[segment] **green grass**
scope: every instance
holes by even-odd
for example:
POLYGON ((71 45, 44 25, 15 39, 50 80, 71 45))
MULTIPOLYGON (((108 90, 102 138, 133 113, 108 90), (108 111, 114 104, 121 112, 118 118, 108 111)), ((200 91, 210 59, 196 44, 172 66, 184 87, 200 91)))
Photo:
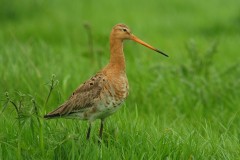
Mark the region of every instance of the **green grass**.
POLYGON ((90 1, 83 2, 77 1, 34 1, 0 0, 0 90, 0 159, 230 159, 239 159, 240 155, 239 135, 240 113, 240 60, 239 56, 240 44, 240 14, 239 10, 240 2, 235 0, 223 1, 212 0, 205 2, 185 0, 184 2, 176 1, 121 1, 117 2, 105 1, 98 2, 90 1), (90 141, 86 141, 87 122, 62 119, 45 121, 42 116, 64 102, 78 85, 93 75, 108 62, 109 54, 109 34, 112 26, 119 22, 126 23, 138 37, 167 53, 170 57, 166 58, 133 42, 125 42, 125 54, 127 62, 127 73, 130 85, 130 95, 121 109, 115 114, 107 119, 105 125, 102 145, 98 146, 98 131, 100 124, 98 120, 94 123, 90 141), (92 35, 93 46, 89 46, 89 30, 92 35), (90 29, 86 30, 86 24, 90 29), (52 85, 53 90, 49 92, 52 85))

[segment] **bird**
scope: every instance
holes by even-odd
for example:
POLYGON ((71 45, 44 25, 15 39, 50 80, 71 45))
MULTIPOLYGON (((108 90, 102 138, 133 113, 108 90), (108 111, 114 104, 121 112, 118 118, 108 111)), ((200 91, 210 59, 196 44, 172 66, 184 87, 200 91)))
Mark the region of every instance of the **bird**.
POLYGON ((126 40, 131 40, 136 42, 167 57, 169 56, 161 51, 148 44, 137 37, 133 34, 128 26, 124 24, 120 23, 114 26, 110 34, 110 58, 109 63, 92 77, 80 85, 71 95, 65 102, 56 109, 49 113, 43 116, 47 119, 58 118, 76 118, 82 120, 87 120, 89 124, 87 131, 86 139, 89 139, 90 135, 92 122, 97 119, 101 119, 99 134, 99 138, 102 139, 103 128, 105 119, 114 113, 121 108, 121 105, 128 96, 129 87, 128 80, 126 75, 126 71, 125 58, 123 50, 123 42, 126 40))

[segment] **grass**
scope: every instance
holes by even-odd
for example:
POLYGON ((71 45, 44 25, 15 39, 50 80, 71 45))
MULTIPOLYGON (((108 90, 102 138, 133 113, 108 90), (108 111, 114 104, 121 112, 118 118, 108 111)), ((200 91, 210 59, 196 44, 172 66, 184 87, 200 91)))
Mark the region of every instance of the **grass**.
POLYGON ((73 1, 71 3, 63 1, 34 1, 26 0, 22 2, 2 0, 0 4, 0 94, 0 159, 239 159, 240 153, 239 137, 240 133, 239 125, 240 121, 240 83, 239 79, 240 71, 240 59, 238 55, 240 38, 239 26, 240 22, 239 2, 234 0, 228 2, 213 0, 202 2, 186 0, 182 2, 176 1, 157 2, 153 1, 121 1, 117 2, 101 1, 101 3, 73 1), (127 62, 127 73, 130 85, 130 95, 121 109, 115 114, 107 119, 104 134, 104 142, 100 147, 96 141, 100 124, 99 120, 94 123, 90 141, 85 140, 88 123, 77 120, 67 120, 63 119, 47 121, 42 118, 44 114, 64 102, 76 87, 95 73, 108 62, 109 54, 109 33, 112 26, 120 22, 126 23, 138 37, 169 54, 171 58, 166 58, 132 42, 125 42, 125 54, 127 62))

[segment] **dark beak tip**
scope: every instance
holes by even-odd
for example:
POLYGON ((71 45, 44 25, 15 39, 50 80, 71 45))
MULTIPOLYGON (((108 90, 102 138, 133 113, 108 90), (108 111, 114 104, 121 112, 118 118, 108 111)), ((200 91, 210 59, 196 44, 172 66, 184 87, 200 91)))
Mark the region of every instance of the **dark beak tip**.
POLYGON ((168 55, 159 50, 156 50, 157 52, 162 54, 163 55, 167 57, 170 57, 168 55))
POLYGON ((169 56, 165 54, 166 57, 170 57, 169 56))

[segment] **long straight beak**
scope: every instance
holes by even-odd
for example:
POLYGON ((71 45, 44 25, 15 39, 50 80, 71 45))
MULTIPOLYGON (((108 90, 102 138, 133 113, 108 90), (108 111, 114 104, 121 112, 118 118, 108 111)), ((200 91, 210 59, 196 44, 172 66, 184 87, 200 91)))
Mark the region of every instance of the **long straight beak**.
POLYGON ((168 55, 157 49, 153 47, 145 42, 141 40, 137 37, 135 35, 131 34, 131 40, 132 40, 140 44, 144 45, 144 46, 149 48, 150 49, 151 49, 159 53, 160 53, 165 56, 168 57, 168 55))

